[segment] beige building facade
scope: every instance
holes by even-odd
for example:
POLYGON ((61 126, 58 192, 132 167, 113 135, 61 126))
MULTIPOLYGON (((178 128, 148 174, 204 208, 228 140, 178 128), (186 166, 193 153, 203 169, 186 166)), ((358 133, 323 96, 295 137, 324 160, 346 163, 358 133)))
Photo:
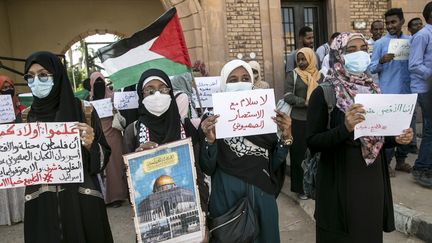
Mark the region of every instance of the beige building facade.
MULTIPOLYGON (((325 42, 330 34, 336 31, 357 31, 368 35, 371 21, 382 18, 385 11, 392 7, 402 7, 405 13, 406 22, 413 17, 422 17, 421 13, 428 0, 0 0, 0 57, 25 58, 34 51, 46 50, 61 54, 65 54, 72 44, 90 35, 108 33, 126 37, 142 29, 171 7, 177 7, 192 61, 201 60, 207 65, 210 75, 218 75, 224 63, 241 55, 243 59, 248 60, 253 52, 257 61, 261 64, 265 79, 275 88, 278 97, 283 93, 284 64, 284 56, 296 47, 297 33, 300 27, 306 25, 313 27, 315 34, 315 43, 316 47, 325 42)), ((0 60, 6 66, 14 68, 22 72, 23 68, 22 62, 0 60)), ((23 82, 22 78, 0 68, 0 73, 12 75, 18 83, 23 82)), ((27 91, 25 86, 20 86, 20 92, 27 91)))

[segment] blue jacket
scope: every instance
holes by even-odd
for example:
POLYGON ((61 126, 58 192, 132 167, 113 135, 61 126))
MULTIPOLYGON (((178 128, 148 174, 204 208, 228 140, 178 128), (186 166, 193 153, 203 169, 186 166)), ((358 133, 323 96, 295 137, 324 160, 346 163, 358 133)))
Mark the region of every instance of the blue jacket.
POLYGON ((411 41, 410 53, 409 60, 409 70, 411 73, 411 89, 413 93, 426 93, 428 89, 427 80, 432 77, 432 25, 428 24, 418 32, 414 35, 411 41))
MULTIPOLYGON (((379 85, 382 93, 387 94, 407 94, 411 93, 410 84, 410 74, 408 68, 408 60, 393 60, 384 64, 380 64, 379 61, 383 55, 388 54, 388 47, 391 39, 396 39, 398 38, 387 33, 384 37, 375 42, 371 59, 371 63, 368 68, 370 73, 379 75, 379 85)), ((407 35, 402 34, 400 39, 410 39, 411 37, 407 35)))

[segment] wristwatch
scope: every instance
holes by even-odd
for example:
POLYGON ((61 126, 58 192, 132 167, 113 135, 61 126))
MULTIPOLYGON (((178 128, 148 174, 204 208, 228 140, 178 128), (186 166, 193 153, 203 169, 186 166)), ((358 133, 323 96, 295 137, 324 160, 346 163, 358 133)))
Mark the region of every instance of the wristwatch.
POLYGON ((286 139, 287 140, 280 139, 280 141, 281 141, 283 145, 288 146, 292 145, 293 141, 293 137, 291 135, 290 138, 286 139))

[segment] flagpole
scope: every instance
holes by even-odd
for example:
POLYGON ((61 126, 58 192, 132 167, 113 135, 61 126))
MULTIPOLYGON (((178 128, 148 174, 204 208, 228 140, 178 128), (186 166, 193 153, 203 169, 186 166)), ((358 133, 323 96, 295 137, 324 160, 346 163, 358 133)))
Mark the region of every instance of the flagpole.
POLYGON ((195 89, 198 101, 198 103, 200 107, 201 114, 200 118, 204 117, 203 116, 203 112, 204 112, 202 104, 200 97, 199 91, 196 84, 194 74, 193 76, 193 72, 191 72, 192 80, 192 87, 195 89))

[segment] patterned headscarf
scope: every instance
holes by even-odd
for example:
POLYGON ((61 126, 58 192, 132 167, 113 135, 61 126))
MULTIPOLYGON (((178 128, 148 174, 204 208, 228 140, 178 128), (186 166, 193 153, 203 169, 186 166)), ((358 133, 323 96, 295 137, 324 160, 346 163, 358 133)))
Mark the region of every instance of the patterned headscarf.
MULTIPOLYGON (((367 94, 376 94, 380 93, 380 89, 366 73, 362 73, 361 75, 354 75, 347 72, 344 67, 345 63, 343 55, 346 51, 347 46, 349 41, 356 39, 362 39, 367 44, 367 42, 363 35, 359 33, 354 33, 344 32, 334 39, 331 46, 330 53, 330 65, 329 74, 326 78, 325 81, 332 83, 335 89, 336 95, 336 107, 345 113, 348 108, 354 103, 354 98, 358 93, 367 94)), ((384 143, 384 137, 380 136, 370 136, 368 137, 361 137, 360 139, 362 151, 362 155, 367 165, 372 164, 376 159, 384 143)))

